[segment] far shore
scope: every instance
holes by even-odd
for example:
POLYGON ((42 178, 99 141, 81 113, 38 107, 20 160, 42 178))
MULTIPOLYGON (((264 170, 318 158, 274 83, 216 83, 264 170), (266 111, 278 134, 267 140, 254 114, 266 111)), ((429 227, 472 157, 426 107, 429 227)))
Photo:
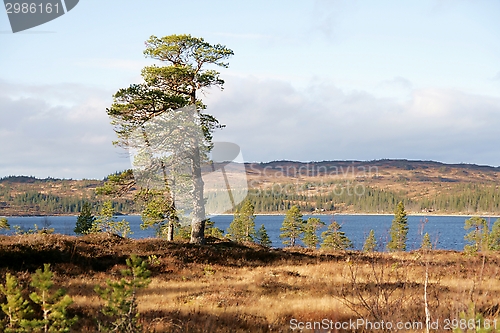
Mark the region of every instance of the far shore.
MULTIPOLYGON (((457 213, 452 213, 448 214, 444 213, 422 213, 408 212, 406 216, 417 216, 426 217, 439 216, 462 217, 470 217, 474 216, 489 217, 500 218, 500 214, 482 213, 483 214, 457 213)), ((392 216, 395 214, 387 213, 355 213, 351 212, 347 213, 328 213, 324 212, 318 213, 310 212, 312 213, 303 213, 304 216, 392 216)), ((10 218, 13 217, 36 217, 40 218, 47 217, 76 217, 79 215, 71 214, 65 214, 43 215, 25 215, 22 214, 18 215, 0 215, 0 217, 10 218)), ((284 216, 286 212, 278 212, 274 213, 258 213, 254 215, 258 216, 284 216)), ((140 214, 118 214, 114 216, 124 216, 122 217, 131 216, 140 216, 140 214)), ((233 216, 234 214, 224 214, 211 215, 210 217, 217 216, 233 216)))

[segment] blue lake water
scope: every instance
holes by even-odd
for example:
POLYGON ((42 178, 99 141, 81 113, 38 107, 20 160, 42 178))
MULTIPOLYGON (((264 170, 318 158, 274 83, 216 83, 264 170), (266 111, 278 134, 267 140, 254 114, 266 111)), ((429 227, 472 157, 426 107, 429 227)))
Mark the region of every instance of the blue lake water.
MULTIPOLYGON (((421 231, 423 223, 427 218, 424 228, 424 232, 428 232, 436 249, 462 250, 465 244, 464 236, 467 232, 464 228, 464 221, 470 217, 464 216, 408 216, 409 229, 407 246, 409 250, 418 249, 422 240, 421 231)), ((384 249, 388 239, 388 234, 393 217, 392 215, 335 215, 335 220, 342 225, 342 230, 352 241, 355 249, 361 249, 365 239, 372 228, 375 232, 380 252, 384 249)), ((54 228, 57 233, 68 235, 74 235, 73 230, 75 226, 76 216, 50 216, 46 217, 8 217, 10 226, 19 225, 26 229, 33 228, 36 223, 40 228, 45 226, 48 219, 50 228, 54 228)), ((284 215, 257 215, 255 222, 257 229, 264 224, 274 247, 284 247, 279 237, 281 225, 284 219, 284 215)), ((129 220, 133 233, 132 238, 143 238, 154 237, 154 229, 141 230, 140 226, 142 222, 140 216, 120 216, 117 218, 129 220)), ((233 215, 222 215, 210 218, 215 222, 215 226, 226 231, 233 218, 233 215)), ((319 218, 328 225, 332 220, 332 216, 324 215, 313 215, 319 218)), ((491 226, 497 217, 486 218, 491 226)), ((325 230, 325 226, 318 234, 325 230)), ((307 218, 311 216, 303 216, 307 218)))

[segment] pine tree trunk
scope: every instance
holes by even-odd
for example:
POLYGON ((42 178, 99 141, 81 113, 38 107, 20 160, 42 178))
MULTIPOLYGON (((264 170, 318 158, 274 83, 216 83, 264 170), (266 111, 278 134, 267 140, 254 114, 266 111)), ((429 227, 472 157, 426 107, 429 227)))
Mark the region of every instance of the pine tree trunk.
POLYGON ((169 221, 167 232, 167 241, 173 241, 174 239, 174 225, 173 221, 169 221))
MULTIPOLYGON (((205 239, 204 233, 205 225, 205 211, 203 194, 204 190, 204 183, 202 179, 200 152, 200 142, 196 135, 193 135, 192 144, 193 153, 191 163, 191 168, 193 184, 192 197, 193 202, 191 239, 190 242, 196 244, 205 244, 205 239)), ((194 90, 191 96, 191 102, 194 108, 193 111, 193 119, 194 121, 197 112, 196 105, 196 96, 194 90)))
POLYGON ((205 210, 203 196, 203 189, 204 185, 203 181, 201 177, 201 172, 199 150, 198 146, 195 149, 195 157, 193 160, 192 168, 193 174, 193 202, 191 239, 190 242, 197 244, 204 244, 205 242, 204 232, 205 226, 205 210))

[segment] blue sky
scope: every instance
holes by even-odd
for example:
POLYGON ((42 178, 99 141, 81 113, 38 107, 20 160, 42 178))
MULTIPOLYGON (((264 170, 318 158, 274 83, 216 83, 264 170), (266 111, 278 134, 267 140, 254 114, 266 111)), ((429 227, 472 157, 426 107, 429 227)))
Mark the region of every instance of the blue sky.
POLYGON ((208 90, 204 99, 209 111, 228 126, 214 136, 216 140, 240 144, 245 161, 265 161, 287 159, 304 161, 347 159, 367 160, 385 158, 429 159, 453 163, 470 163, 500 165, 500 150, 496 139, 500 121, 500 2, 495 0, 361 1, 320 0, 316 1, 102 1, 82 0, 74 9, 58 19, 24 32, 12 34, 5 10, 0 13, 0 176, 15 174, 76 178, 101 178, 112 172, 131 167, 126 154, 111 144, 114 134, 104 109, 112 103, 112 94, 118 89, 140 81, 140 69, 154 62, 143 57, 144 41, 151 35, 161 36, 186 33, 205 38, 208 42, 224 44, 235 51, 228 69, 220 70, 226 82, 224 91, 208 90))

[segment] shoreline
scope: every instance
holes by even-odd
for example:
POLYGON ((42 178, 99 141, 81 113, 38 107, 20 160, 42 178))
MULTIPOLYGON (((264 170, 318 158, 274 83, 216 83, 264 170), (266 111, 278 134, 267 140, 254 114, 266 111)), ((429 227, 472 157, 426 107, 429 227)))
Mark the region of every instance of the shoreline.
MULTIPOLYGON (((423 213, 413 213, 411 212, 406 214, 409 216, 432 217, 434 216, 453 217, 470 217, 477 216, 481 217, 500 218, 500 213, 496 214, 485 213, 481 214, 450 213, 450 214, 431 213, 427 214, 423 213)), ((302 213, 303 216, 392 216, 395 214, 387 213, 364 213, 359 213, 302 213)), ((68 215, 62 214, 56 215, 0 215, 0 217, 11 218, 19 218, 24 217, 28 218, 61 217, 73 217, 77 218, 79 216, 72 214, 68 215)), ((253 215, 257 216, 284 216, 287 212, 278 212, 274 213, 259 213, 253 215)), ((117 214, 116 217, 141 216, 140 214, 117 214)), ((234 216, 234 214, 229 214, 222 214, 212 215, 208 217, 221 216, 234 216)))

